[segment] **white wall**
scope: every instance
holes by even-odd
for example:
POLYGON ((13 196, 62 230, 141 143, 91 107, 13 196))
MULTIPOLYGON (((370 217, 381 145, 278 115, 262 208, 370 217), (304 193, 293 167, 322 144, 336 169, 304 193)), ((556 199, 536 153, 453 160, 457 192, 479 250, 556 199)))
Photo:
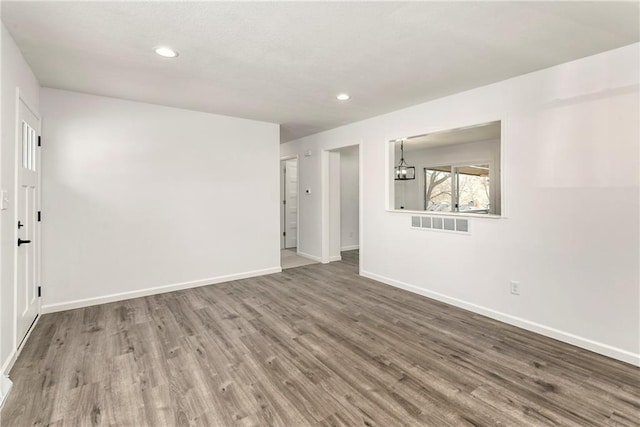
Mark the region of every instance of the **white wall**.
POLYGON ((16 349, 14 321, 15 317, 14 306, 14 284, 16 247, 16 226, 17 222, 15 200, 15 158, 17 113, 16 109, 17 103, 16 89, 19 88, 22 97, 26 98, 33 108, 39 109, 39 84, 8 31, 2 23, 1 34, 1 105, 0 188, 7 191, 9 203, 8 209, 0 211, 0 370, 0 374, 5 373, 8 366, 16 349))
POLYGON ((279 125, 267 123, 44 88, 41 93, 43 123, 43 311, 51 311, 237 278, 279 271, 279 125))
POLYGON ((352 146, 339 150, 340 156, 340 232, 341 250, 346 250, 357 249, 359 242, 359 146, 352 146))
MULTIPOLYGON (((281 155, 291 155, 309 150, 316 152, 362 142, 362 203, 361 270, 364 275, 473 310, 617 358, 640 364, 639 217, 639 44, 633 45, 465 92, 311 136, 281 146, 281 155), (470 235, 410 229, 410 214, 386 211, 391 182, 387 141, 402 137, 495 120, 503 120, 504 186, 502 190, 505 219, 470 218, 470 235), (509 295, 509 280, 520 280, 521 296, 509 295)), ((321 253, 322 220, 317 198, 301 198, 300 248, 318 257, 321 253)), ((320 156, 305 157, 300 177, 305 187, 321 188, 320 156)))

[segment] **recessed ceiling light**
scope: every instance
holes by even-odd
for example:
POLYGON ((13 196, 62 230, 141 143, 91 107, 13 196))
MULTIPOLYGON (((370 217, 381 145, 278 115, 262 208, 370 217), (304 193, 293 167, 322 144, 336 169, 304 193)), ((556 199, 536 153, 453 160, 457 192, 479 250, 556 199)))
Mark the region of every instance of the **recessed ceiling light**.
POLYGON ((158 47, 154 48, 154 50, 158 55, 169 58, 174 58, 178 56, 178 52, 168 47, 160 46, 162 47, 158 47))
POLYGON ((345 93, 340 93, 342 94, 338 94, 336 97, 338 100, 345 101, 350 99, 350 95, 349 95, 345 93))

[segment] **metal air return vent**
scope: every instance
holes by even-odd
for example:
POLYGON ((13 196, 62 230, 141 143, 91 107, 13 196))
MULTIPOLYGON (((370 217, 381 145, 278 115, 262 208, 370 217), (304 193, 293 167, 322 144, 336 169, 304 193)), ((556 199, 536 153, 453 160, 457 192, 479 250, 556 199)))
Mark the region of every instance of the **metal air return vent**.
POLYGON ((440 216, 411 216, 411 228, 433 230, 457 233, 469 233, 469 220, 466 218, 460 218, 440 216))

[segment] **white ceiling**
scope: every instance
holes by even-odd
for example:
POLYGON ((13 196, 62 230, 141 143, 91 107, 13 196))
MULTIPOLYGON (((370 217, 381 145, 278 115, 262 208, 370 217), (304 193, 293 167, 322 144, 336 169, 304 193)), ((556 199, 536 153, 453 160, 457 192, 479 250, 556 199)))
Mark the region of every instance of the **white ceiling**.
POLYGON ((200 2, 1 2, 2 18, 43 86, 70 90, 279 123, 282 142, 423 102, 639 41, 639 2, 200 2), (169 44, 181 53, 178 59, 165 59, 153 54, 152 47, 169 44), (338 102, 334 96, 341 91, 353 95, 349 102, 338 102))

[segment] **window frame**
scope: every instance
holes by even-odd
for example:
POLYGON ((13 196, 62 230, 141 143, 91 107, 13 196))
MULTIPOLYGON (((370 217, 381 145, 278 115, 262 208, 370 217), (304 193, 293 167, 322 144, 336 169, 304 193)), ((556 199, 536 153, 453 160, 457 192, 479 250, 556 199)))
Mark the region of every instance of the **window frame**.
MULTIPOLYGON (((462 161, 444 165, 440 163, 436 164, 429 164, 424 167, 422 173, 422 193, 423 205, 425 208, 423 212, 439 212, 449 214, 462 214, 466 212, 454 210, 448 211, 430 211, 426 209, 427 205, 426 195, 427 193, 427 180, 426 171, 439 167, 451 167, 451 209, 460 209, 456 206, 460 204, 460 195, 458 191, 458 171, 462 166, 489 165, 489 204, 495 206, 496 202, 495 179, 495 170, 493 165, 495 162, 491 160, 470 160, 468 161, 462 161)), ((491 213, 491 209, 486 213, 477 213, 469 212, 469 214, 480 215, 489 215, 500 216, 499 214, 491 213)))
MULTIPOLYGON (((496 206, 496 185, 494 164, 495 162, 491 160, 470 160, 468 161, 462 161, 444 165, 440 163, 436 164, 428 164, 424 166, 422 175, 423 183, 422 197, 423 199, 424 212, 448 214, 465 214, 464 211, 455 210, 445 211, 430 211, 426 210, 427 201, 426 196, 427 186, 426 171, 438 167, 451 167, 451 210, 459 203, 455 203, 457 198, 457 202, 459 202, 458 182, 457 177, 459 168, 465 166, 484 165, 488 165, 489 169, 489 179, 490 183, 489 200, 490 206, 496 206)), ((470 212, 466 214, 485 216, 486 215, 500 216, 501 214, 491 213, 491 208, 488 213, 476 213, 470 212)))

